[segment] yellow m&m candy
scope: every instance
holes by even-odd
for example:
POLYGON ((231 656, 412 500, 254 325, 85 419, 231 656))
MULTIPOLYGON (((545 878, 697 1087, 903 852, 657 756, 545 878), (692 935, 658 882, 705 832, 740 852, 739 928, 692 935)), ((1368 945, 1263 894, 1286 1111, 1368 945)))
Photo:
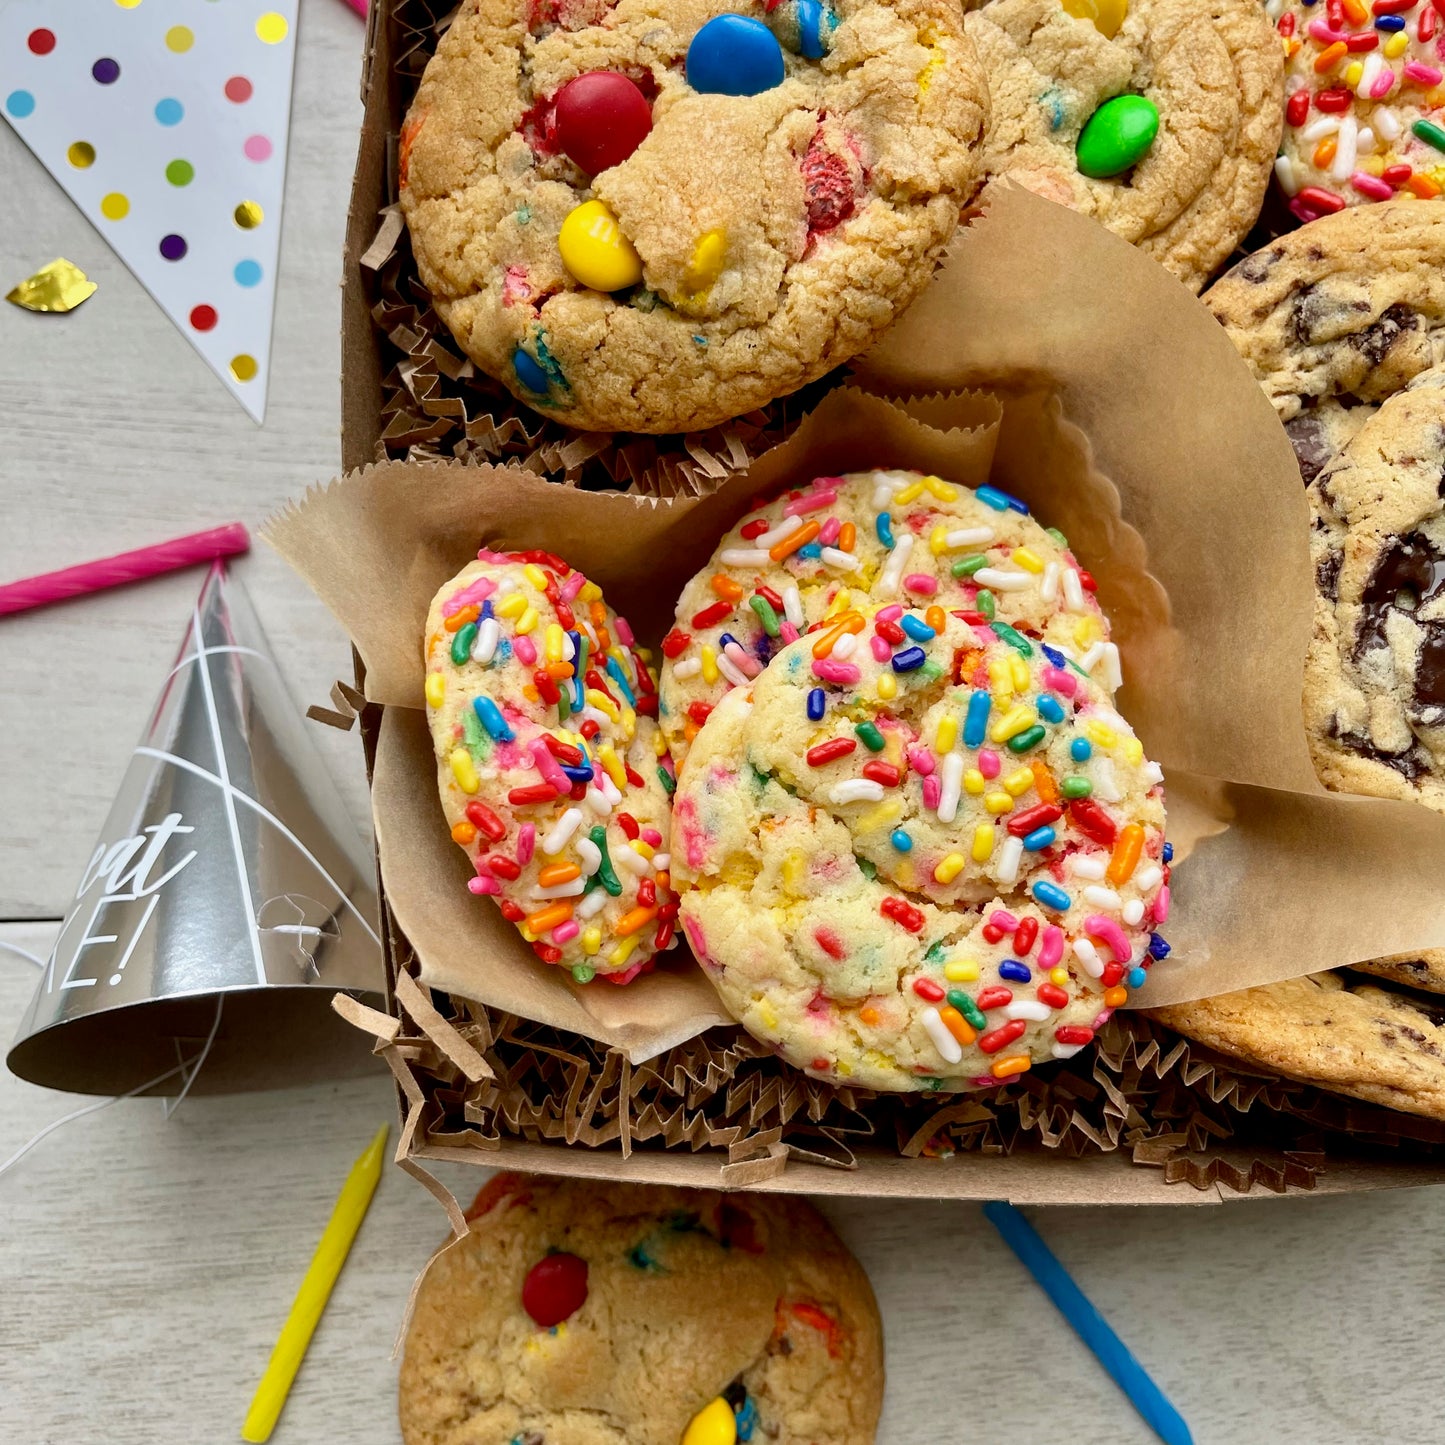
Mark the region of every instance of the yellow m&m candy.
POLYGON ((629 240, 624 236, 615 217, 603 202, 594 199, 582 203, 570 212, 560 228, 558 244, 562 259, 569 272, 583 285, 602 292, 613 292, 638 284, 643 276, 641 259, 629 240))
POLYGON ((726 263, 727 241, 725 233, 720 230, 712 230, 705 233, 697 243, 684 273, 682 293, 674 302, 679 308, 690 313, 700 310, 714 284, 722 273, 726 263))
POLYGON ((727 1400, 720 1396, 712 1401, 692 1419, 682 1438, 682 1445, 733 1445, 736 1440, 736 1417, 727 1400))
POLYGON ((1073 17, 1092 21, 1098 31, 1107 38, 1115 38, 1127 15, 1127 0, 1062 0, 1063 8, 1073 17))
POLYGON ((721 274, 725 266, 727 245, 725 233, 720 230, 713 230, 704 234, 696 245, 685 275, 685 284, 689 292, 695 294, 703 291, 712 286, 721 274))

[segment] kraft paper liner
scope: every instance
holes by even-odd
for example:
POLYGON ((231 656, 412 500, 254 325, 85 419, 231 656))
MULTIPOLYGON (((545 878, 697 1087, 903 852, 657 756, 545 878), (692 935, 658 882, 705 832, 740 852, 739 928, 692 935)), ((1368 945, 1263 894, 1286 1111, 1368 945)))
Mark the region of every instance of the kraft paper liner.
MULTIPOLYGON (((555 481, 590 488, 627 489, 662 496, 704 493, 747 467, 748 461, 785 439, 837 378, 826 378, 732 422, 697 434, 661 436, 577 432, 519 403, 506 388, 473 368, 431 306, 430 295, 421 283, 397 202, 395 130, 387 136, 386 203, 379 211, 375 235, 358 259, 384 352, 383 405, 374 459, 510 461, 555 481)), ((399 125, 427 62, 457 9, 452 0, 399 0, 376 23, 392 25, 394 95, 391 113, 399 125)))
MULTIPOLYGON (((1006 404, 996 464, 998 481, 1045 510, 1040 493, 1050 482, 1033 463, 1038 396, 1051 396, 1089 440, 1093 467, 1118 487, 1124 515, 1147 542, 1150 567, 1174 608, 1174 635, 1158 632, 1126 671, 1125 711, 1158 762, 1192 772, 1287 791, 1320 794, 1299 720, 1304 661, 1311 625, 1308 509, 1288 439, 1260 388, 1210 313, 1163 269, 1091 220, 1010 185, 1001 189, 984 217, 956 236, 943 270, 924 296, 855 367, 863 384, 902 398, 955 387, 992 388, 1006 404), (1220 690, 1227 690, 1232 708, 1217 706, 1220 690)), ((1105 610, 1113 609, 1110 560, 1096 564, 1105 610)))
MULTIPOLYGON (((1103 1029, 1097 1051, 1051 1072, 1028 1073, 1004 1088, 947 1102, 838 1089, 801 1077, 737 1028, 716 1028, 636 1070, 622 1054, 575 1035, 492 1012, 459 999, 426 999, 426 990, 400 981, 417 961, 386 906, 382 922, 389 974, 403 1003, 394 1018, 338 995, 336 1011, 369 1033, 397 1077, 405 1119, 397 1160, 438 1198, 459 1230, 460 1210, 448 1189, 419 1161, 435 1159, 609 1175, 618 1156, 634 1164, 633 1141, 727 1158, 683 1181, 732 1187, 838 1188, 838 1192, 898 1193, 876 1142, 892 1117, 897 1153, 906 1159, 973 1153, 1030 1164, 1031 1153, 1070 1157, 1076 1172, 1107 1155, 1157 1170, 1167 1194, 1109 1176, 1075 1174, 1062 1186, 1028 1167, 1018 1179, 990 1175, 982 1194, 1035 1202, 1184 1200, 1167 1186, 1187 1182, 1186 1199, 1292 1188, 1331 1192, 1442 1180, 1445 1166, 1384 1164, 1343 1150, 1436 1157, 1445 1138, 1445 1125, 1276 1078, 1196 1044, 1141 1015, 1119 1014, 1103 1029), (789 1160, 844 1171, 836 1173, 783 1176, 789 1160), (1238 1136, 1240 1119, 1253 1109, 1252 1146, 1238 1136), (854 1186, 855 1145, 871 1151, 854 1186), (1322 1129, 1341 1147, 1325 1163, 1322 1129), (592 1152, 559 1157, 556 1143, 592 1152)), ((961 1194, 953 1180, 930 1174, 902 1184, 904 1194, 961 1194)), ((369 764, 374 757, 381 710, 372 704, 360 713, 369 764)), ((676 1177, 676 1166, 658 1171, 659 1182, 676 1177)))

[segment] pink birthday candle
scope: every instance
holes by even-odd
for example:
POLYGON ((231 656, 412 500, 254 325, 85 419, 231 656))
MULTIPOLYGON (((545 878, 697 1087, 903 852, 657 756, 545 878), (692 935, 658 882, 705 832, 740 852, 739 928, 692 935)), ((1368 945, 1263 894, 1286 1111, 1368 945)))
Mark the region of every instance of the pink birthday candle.
POLYGON ((234 523, 0 586, 0 615, 22 611, 247 551, 250 539, 243 524, 234 523))

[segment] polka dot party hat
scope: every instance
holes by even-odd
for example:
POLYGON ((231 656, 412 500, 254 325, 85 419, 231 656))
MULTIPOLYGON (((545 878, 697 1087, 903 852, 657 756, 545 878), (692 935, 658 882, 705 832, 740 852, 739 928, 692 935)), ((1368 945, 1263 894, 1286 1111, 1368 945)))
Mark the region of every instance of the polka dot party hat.
POLYGON ((257 422, 264 420, 299 0, 65 0, 14 0, 0 7, 0 112, 257 422))

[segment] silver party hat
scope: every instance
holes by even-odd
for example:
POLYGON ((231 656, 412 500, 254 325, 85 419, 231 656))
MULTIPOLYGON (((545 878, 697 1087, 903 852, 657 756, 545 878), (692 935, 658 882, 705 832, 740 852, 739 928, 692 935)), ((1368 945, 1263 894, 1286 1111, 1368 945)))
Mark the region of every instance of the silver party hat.
POLYGON ((242 588, 219 562, 208 572, 180 650, 133 756, 6 1062, 14 1073, 36 1084, 79 1092, 122 1094, 170 1071, 154 1092, 179 1092, 203 1047, 207 1060, 193 1082, 197 1092, 262 1087, 348 1070, 358 1062, 349 1029, 332 1015, 328 1002, 336 989, 380 993, 384 988, 374 871, 277 670, 270 648, 242 588))

